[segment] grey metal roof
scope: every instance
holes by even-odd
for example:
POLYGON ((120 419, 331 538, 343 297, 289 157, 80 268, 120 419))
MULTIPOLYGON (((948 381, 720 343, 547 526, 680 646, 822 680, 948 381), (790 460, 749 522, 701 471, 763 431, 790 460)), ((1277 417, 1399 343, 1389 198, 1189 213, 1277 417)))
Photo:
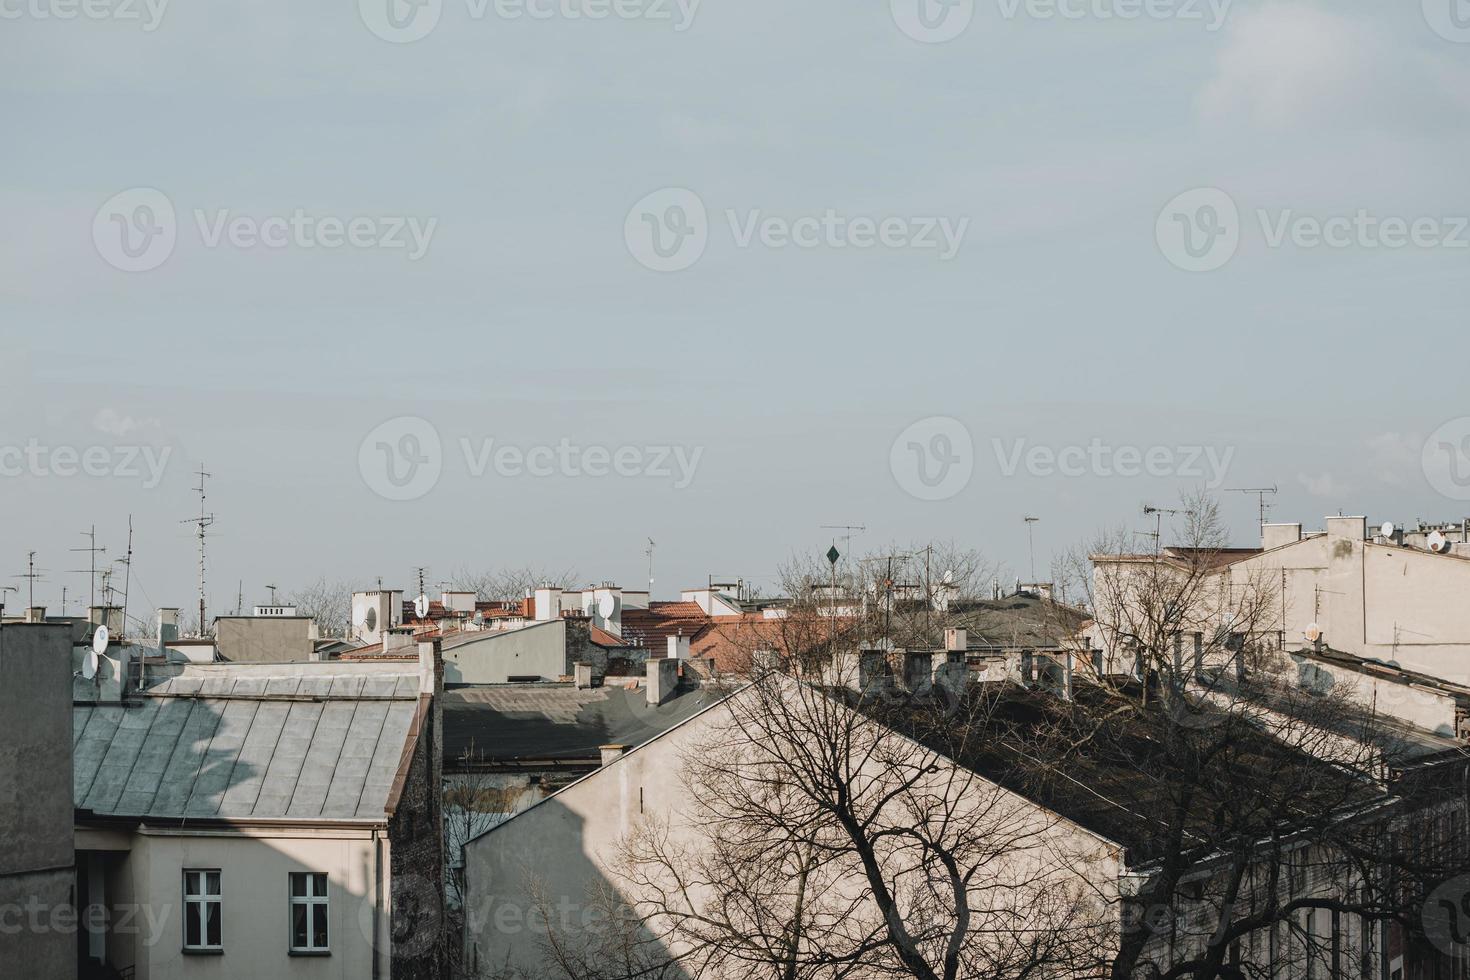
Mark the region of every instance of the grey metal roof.
POLYGON ((385 819, 387 802, 417 710, 418 677, 398 674, 342 675, 177 677, 142 693, 141 703, 74 707, 74 799, 76 807, 100 814, 146 818, 300 818, 324 820, 385 819))

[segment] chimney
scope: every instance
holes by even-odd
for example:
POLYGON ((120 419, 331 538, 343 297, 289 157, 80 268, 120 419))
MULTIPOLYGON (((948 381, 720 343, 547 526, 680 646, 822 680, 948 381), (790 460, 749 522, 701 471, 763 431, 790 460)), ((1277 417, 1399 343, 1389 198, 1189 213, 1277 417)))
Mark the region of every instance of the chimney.
POLYGON ((616 761, 620 758, 627 752, 628 746, 621 744, 605 744, 599 746, 601 757, 601 765, 606 766, 616 761))
POLYGON ((752 652, 751 659, 751 667, 757 671, 779 671, 781 667, 781 656, 779 652, 773 649, 757 649, 752 652))
POLYGON ((905 690, 917 694, 927 692, 932 685, 933 666, 933 654, 927 651, 905 651, 903 655, 903 682, 905 690))
POLYGON ((44 623, 46 616, 46 607, 42 606, 34 606, 26 609, 25 614, 25 623, 44 623))
POLYGON ((963 628, 945 628, 945 651, 967 651, 967 630, 963 628))
POLYGON ((593 664, 586 662, 576 662, 573 669, 575 688, 579 690, 590 689, 594 687, 593 674, 593 664))
POLYGON ((1269 550, 1289 544, 1301 541, 1302 525, 1299 523, 1279 523, 1277 524, 1263 524, 1261 528, 1262 538, 1262 550, 1269 550))
POLYGON ((156 629, 155 634, 158 639, 159 646, 163 647, 167 642, 178 639, 178 622, 179 610, 175 607, 164 607, 157 610, 156 619, 156 629))
POLYGON ((94 626, 105 625, 109 631, 115 635, 121 635, 122 629, 122 611, 120 607, 110 606, 95 606, 89 607, 88 622, 94 626))
POLYGON ((382 651, 385 654, 403 650, 415 644, 415 639, 411 628, 400 628, 384 632, 381 637, 382 651))
POLYGON ((534 590, 533 601, 536 621, 547 621, 559 619, 561 614, 562 592, 560 588, 548 583, 543 583, 534 590))
POLYGON ((934 687, 943 688, 956 695, 963 693, 968 681, 968 666, 964 652, 950 651, 945 654, 943 659, 935 662, 934 679, 934 687))
POLYGON ((646 694, 647 702, 650 706, 661 705, 672 697, 677 686, 679 661, 671 658, 660 658, 647 660, 646 694))
POLYGON ((680 634, 667 637, 667 657, 680 661, 688 660, 690 653, 690 638, 680 634))
POLYGON ((441 639, 437 638, 417 641, 417 650, 419 662, 420 694, 428 694, 434 696, 436 703, 442 700, 443 688, 443 674, 444 668, 442 654, 441 639))

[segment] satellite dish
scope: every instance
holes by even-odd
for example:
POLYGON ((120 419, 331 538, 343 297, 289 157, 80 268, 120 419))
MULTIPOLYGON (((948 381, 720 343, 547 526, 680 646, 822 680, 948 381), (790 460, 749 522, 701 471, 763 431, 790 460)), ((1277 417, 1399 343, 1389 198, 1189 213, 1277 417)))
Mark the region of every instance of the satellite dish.
POLYGON ((484 621, 484 616, 483 612, 477 610, 472 617, 472 621, 477 625, 482 625, 484 621))
POLYGON ((105 625, 99 625, 94 632, 92 640, 92 651, 97 655, 105 653, 109 642, 109 631, 105 625))
POLYGON ((1382 524, 1380 528, 1380 534, 1386 538, 1392 538, 1397 531, 1395 524, 1391 521, 1387 521, 1382 524))
POLYGON ((1303 632, 1304 637, 1310 642, 1315 643, 1321 639, 1322 635, 1322 631, 1317 623, 1313 622, 1308 625, 1303 632))
POLYGON ((1442 553, 1448 550, 1449 543, 1443 534, 1438 531, 1433 531, 1428 535, 1427 542, 1430 550, 1436 553, 1442 553))
POLYGON ((429 611, 429 607, 430 601, 426 595, 420 594, 414 601, 414 608, 416 616, 420 619, 426 618, 429 611))
POLYGON ((611 620, 616 611, 616 598, 611 594, 606 594, 599 600, 598 611, 600 616, 604 621, 611 620))
POLYGON ((367 630, 372 631, 376 629, 377 623, 377 614, 375 608, 367 608, 362 617, 362 624, 367 630))
POLYGON ((90 680, 96 677, 99 663, 99 653, 94 649, 88 651, 84 657, 81 669, 81 673, 84 678, 90 680))

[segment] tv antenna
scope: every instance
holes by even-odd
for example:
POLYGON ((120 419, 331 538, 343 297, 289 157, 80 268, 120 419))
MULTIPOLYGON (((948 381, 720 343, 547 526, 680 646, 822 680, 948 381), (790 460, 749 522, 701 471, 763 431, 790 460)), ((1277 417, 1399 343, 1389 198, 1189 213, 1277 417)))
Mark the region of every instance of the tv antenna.
POLYGON ((42 573, 36 571, 34 561, 37 551, 28 551, 27 572, 13 577, 22 578, 28 580, 28 608, 34 608, 34 587, 36 580, 43 577, 42 573))
POLYGON ((647 540, 647 547, 645 552, 648 560, 648 586, 651 600, 654 583, 654 559, 655 541, 650 536, 647 540))
POLYGON ((87 552, 90 556, 90 566, 88 570, 74 570, 79 573, 85 571, 89 572, 89 609, 95 606, 96 590, 96 554, 105 553, 106 549, 97 547, 95 543, 95 525, 91 525, 88 531, 79 532, 89 537, 89 546, 85 548, 78 548, 68 549, 72 552, 87 552))
POLYGON ((1035 559, 1034 554, 1034 525, 1039 522, 1040 518, 1033 516, 1024 516, 1023 521, 1027 527, 1028 535, 1028 545, 1030 556, 1030 567, 1032 584, 1036 583, 1035 559))
POLYGON ((821 529, 841 530, 845 533, 841 535, 844 539, 844 553, 851 554, 851 539, 854 532, 858 533, 862 533, 867 530, 866 526, 858 525, 821 525, 821 529))
POLYGON ((199 493, 200 508, 199 517, 184 520, 180 523, 196 525, 199 560, 199 595, 198 599, 199 617, 198 635, 202 637, 206 635, 206 529, 214 523, 214 515, 205 511, 206 492, 205 480, 212 475, 204 471, 201 463, 198 473, 199 485, 194 489, 199 493))
POLYGON ((270 593, 270 605, 273 606, 277 605, 277 600, 276 595, 278 587, 272 584, 267 584, 266 587, 270 593))
POLYGON ((122 618, 120 626, 120 635, 126 633, 127 627, 127 618, 128 596, 130 585, 130 577, 132 558, 132 546, 133 530, 131 520, 131 515, 128 517, 128 533, 126 553, 124 557, 115 561, 124 566, 124 586, 122 592, 123 597, 122 610, 122 618))
POLYGON ((1278 488, 1274 485, 1270 487, 1252 488, 1227 488, 1225 492, 1236 492, 1250 494, 1256 494, 1258 498, 1258 504, 1259 524, 1263 526, 1266 524, 1270 505, 1267 499, 1268 495, 1273 496, 1278 493, 1278 488))
POLYGON ((1156 528, 1154 532, 1142 532, 1154 539, 1156 555, 1161 553, 1161 524, 1163 514, 1174 516, 1188 512, 1184 510, 1155 507, 1145 503, 1142 507, 1143 516, 1154 516, 1156 520, 1156 528))

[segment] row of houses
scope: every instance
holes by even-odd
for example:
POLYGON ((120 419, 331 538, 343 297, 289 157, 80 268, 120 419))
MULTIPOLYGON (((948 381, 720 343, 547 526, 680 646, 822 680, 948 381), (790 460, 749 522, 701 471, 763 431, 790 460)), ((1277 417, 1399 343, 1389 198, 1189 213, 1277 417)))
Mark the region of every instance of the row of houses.
POLYGON ((175 613, 161 611, 153 638, 128 639, 110 608, 73 619, 34 610, 0 623, 0 819, 16 843, 0 860, 0 960, 40 977, 745 977, 781 949, 795 975, 819 976, 848 943, 847 976, 911 970, 952 939, 961 965, 992 975, 1084 975, 1108 956, 1159 969, 1211 952, 1211 932, 1245 920, 1240 903, 1287 901, 1291 910, 1226 942, 1226 961, 1281 976, 1463 977, 1456 938, 1430 943, 1428 926, 1361 912, 1373 874, 1341 872, 1342 850, 1377 846, 1338 825, 1455 845, 1465 828, 1465 718, 1470 715, 1470 629, 1460 588, 1470 562, 1453 544, 1371 532, 1363 518, 1328 518, 1324 532, 1267 524, 1259 547, 1094 555, 1091 602, 1058 603, 1045 583, 987 596, 812 593, 762 600, 714 583, 665 602, 606 583, 575 590, 545 584, 508 603, 450 591, 433 600, 382 589, 352 594, 348 635, 321 638, 310 619, 283 605, 216 620, 211 636, 179 637, 175 613), (881 803, 858 822, 922 842, 921 853, 975 860, 966 930, 945 932, 949 905, 899 898, 943 879, 943 868, 903 848, 865 854, 861 839, 791 838, 791 826, 832 828, 821 820, 750 827, 752 798, 763 815, 812 774, 793 769, 826 725, 867 749, 852 771, 881 803), (1292 807, 1309 798, 1337 823, 1307 823, 1240 858, 1219 828, 1240 798, 1292 807), (1152 616, 1138 582, 1208 582, 1190 593, 1240 597, 1252 582, 1273 587, 1251 621, 1203 602, 1158 616, 1167 644, 1122 621, 1152 616), (1179 758, 1216 733, 1230 733, 1223 785, 1178 801, 1179 758), (740 795, 773 765, 776 795, 740 795), (908 610, 921 625, 897 643, 893 619, 908 610), (799 857, 819 845, 835 858, 804 867, 799 857), (1233 869, 1252 885, 1220 898, 1233 869), (773 874, 747 878, 765 860, 773 874))

